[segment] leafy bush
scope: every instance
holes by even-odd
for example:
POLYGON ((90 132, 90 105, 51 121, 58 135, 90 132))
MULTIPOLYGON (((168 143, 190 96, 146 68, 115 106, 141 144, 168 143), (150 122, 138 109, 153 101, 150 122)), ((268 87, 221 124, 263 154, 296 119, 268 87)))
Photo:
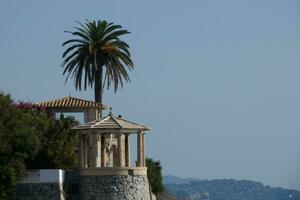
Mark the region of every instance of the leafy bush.
POLYGON ((26 159, 26 164, 27 168, 32 169, 73 169, 77 168, 78 164, 78 159, 76 151, 77 151, 78 137, 71 131, 71 127, 77 124, 73 117, 69 117, 65 118, 62 114, 58 120, 49 120, 48 129, 44 133, 41 139, 41 147, 39 151, 35 157, 30 159, 26 159))
POLYGON ((148 169, 147 171, 148 177, 149 182, 153 193, 156 194, 160 193, 164 191, 164 188, 162 180, 163 180, 161 172, 162 168, 160 162, 161 161, 154 161, 153 159, 147 158, 146 161, 146 165, 148 169))
POLYGON ((47 125, 47 118, 45 113, 30 112, 27 110, 21 110, 15 107, 9 95, 0 94, 0 163, 0 199, 7 199, 17 181, 25 175, 25 159, 32 158, 36 156, 41 145, 41 139, 47 125))
POLYGON ((26 168, 60 168, 64 169, 77 167, 77 162, 76 149, 78 140, 76 135, 71 134, 70 128, 77 123, 73 118, 64 118, 62 115, 59 120, 54 120, 48 116, 44 108, 38 108, 29 103, 22 103, 14 104, 10 96, 0 93, 0 199, 9 199, 18 180, 22 179, 25 176, 26 168))

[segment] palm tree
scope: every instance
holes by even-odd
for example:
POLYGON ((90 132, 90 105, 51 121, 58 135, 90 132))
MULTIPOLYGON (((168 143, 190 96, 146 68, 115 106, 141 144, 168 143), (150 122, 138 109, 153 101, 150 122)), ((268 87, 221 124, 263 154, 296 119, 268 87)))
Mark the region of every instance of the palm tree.
POLYGON ((83 84, 85 91, 88 86, 94 88, 95 100, 97 102, 102 103, 102 94, 106 84, 108 90, 112 84, 116 93, 119 86, 123 87, 123 81, 129 82, 130 80, 127 69, 131 70, 134 66, 129 51, 129 45, 118 37, 131 33, 119 26, 104 20, 92 21, 87 20, 85 24, 77 22, 80 27, 74 27, 75 31, 65 31, 77 37, 66 41, 61 45, 69 47, 64 51, 63 56, 64 60, 61 65, 64 69, 63 74, 67 74, 66 81, 67 81, 70 75, 74 78, 74 82, 76 90, 81 90, 83 84))

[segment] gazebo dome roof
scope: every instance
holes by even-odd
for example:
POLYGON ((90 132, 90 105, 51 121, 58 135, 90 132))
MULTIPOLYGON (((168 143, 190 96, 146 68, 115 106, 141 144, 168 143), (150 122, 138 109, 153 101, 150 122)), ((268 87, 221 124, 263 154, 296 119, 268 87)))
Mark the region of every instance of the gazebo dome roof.
POLYGON ((72 128, 72 130, 96 130, 104 132, 109 132, 119 130, 122 132, 133 132, 150 130, 150 128, 144 125, 133 122, 126 120, 121 117, 119 117, 115 116, 111 111, 108 116, 95 120, 86 123, 81 125, 78 125, 72 128))

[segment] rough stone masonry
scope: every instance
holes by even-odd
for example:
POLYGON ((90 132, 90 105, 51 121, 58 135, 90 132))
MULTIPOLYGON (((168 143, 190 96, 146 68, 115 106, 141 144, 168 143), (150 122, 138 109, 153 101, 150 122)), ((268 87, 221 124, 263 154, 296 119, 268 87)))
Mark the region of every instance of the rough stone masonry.
POLYGON ((148 180, 146 175, 117 175, 113 176, 80 176, 80 199, 85 200, 150 200, 151 198, 149 190, 149 185, 148 180))
POLYGON ((12 199, 21 200, 64 200, 64 197, 62 185, 58 183, 27 183, 23 184, 18 184, 16 188, 15 195, 12 199))
POLYGON ((156 197, 150 193, 150 190, 147 175, 117 175, 99 176, 95 175, 85 176, 79 176, 78 172, 74 171, 67 171, 65 175, 65 180, 64 184, 54 183, 23 183, 17 185, 15 199, 22 200, 92 200, 152 200, 156 197))

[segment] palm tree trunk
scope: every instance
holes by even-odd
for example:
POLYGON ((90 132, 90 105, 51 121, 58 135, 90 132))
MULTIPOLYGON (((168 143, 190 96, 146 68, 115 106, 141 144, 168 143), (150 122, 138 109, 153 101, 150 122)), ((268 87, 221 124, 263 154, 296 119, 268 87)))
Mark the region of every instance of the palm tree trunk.
POLYGON ((95 78, 95 85, 94 89, 95 97, 95 102, 101 103, 102 105, 102 66, 101 69, 96 71, 95 78))
MULTIPOLYGON (((102 81, 103 67, 101 66, 99 70, 96 71, 95 78, 95 85, 94 90, 95 98, 95 102, 97 102, 101 104, 102 106, 102 92, 103 94, 102 87, 103 89, 102 85, 102 81)), ((102 109, 99 110, 100 116, 101 118, 102 116, 102 109)))
MULTIPOLYGON (((103 66, 99 65, 97 62, 97 55, 95 51, 94 56, 94 64, 96 69, 95 78, 94 92, 95 96, 95 102, 97 102, 101 104, 102 106, 102 97, 103 89, 102 84, 103 80, 103 66)), ((99 110, 100 117, 102 117, 102 109, 99 110)))

